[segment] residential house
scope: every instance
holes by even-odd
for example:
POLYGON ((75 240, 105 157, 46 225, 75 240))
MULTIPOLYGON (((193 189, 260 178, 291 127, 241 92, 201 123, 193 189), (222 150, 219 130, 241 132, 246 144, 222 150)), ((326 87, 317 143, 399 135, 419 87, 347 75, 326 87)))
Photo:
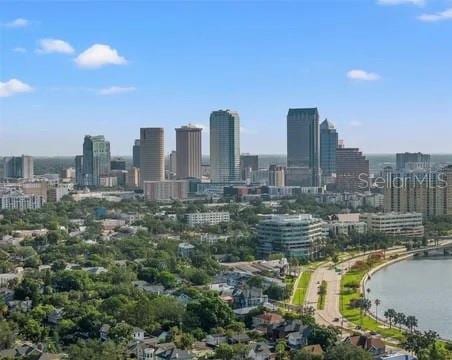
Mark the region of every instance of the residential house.
POLYGON ((385 349, 386 351, 385 345, 381 338, 376 336, 364 335, 354 335, 356 336, 351 336, 345 339, 345 342, 362 348, 368 352, 374 357, 376 357, 385 354, 385 349))
POLYGON ((276 358, 276 354, 273 352, 268 344, 264 342, 260 342, 260 343, 251 344, 250 349, 247 354, 247 359, 256 360, 272 360, 276 358))

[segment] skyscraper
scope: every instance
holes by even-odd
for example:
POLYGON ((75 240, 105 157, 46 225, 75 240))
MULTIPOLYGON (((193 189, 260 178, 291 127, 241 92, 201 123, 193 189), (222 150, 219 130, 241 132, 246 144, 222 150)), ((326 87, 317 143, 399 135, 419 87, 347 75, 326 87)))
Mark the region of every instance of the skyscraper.
POLYGON ((176 176, 178 179, 195 178, 199 179, 202 177, 201 166, 202 153, 201 146, 201 137, 202 129, 190 124, 176 129, 176 176))
POLYGON ((240 168, 241 178, 242 180, 246 180, 251 178, 252 173, 258 170, 258 155, 256 155, 244 154, 240 156, 240 168))
POLYGON ((281 187, 285 186, 285 169, 283 166, 272 164, 269 168, 269 181, 268 185, 270 186, 274 186, 281 187))
POLYGON ((368 190, 369 186, 369 162, 358 148, 347 148, 343 147, 341 148, 337 148, 336 159, 336 187, 338 191, 347 192, 363 192, 368 190))
MULTIPOLYGON (((320 185, 320 170, 319 127, 319 114, 317 108, 302 108, 300 109, 289 109, 287 117, 287 164, 288 168, 303 168, 307 170, 310 177, 311 186, 316 186, 320 185)), ((300 179, 300 182, 304 182, 304 179, 300 179)))
POLYGON ((16 156, 4 158, 4 178, 15 178, 32 179, 34 176, 34 164, 32 156, 23 155, 17 158, 16 156))
POLYGON ((140 139, 136 139, 133 146, 133 167, 138 168, 140 167, 140 139))
POLYGON ((120 171, 126 170, 126 160, 121 158, 114 158, 116 159, 112 159, 110 163, 111 170, 122 170, 120 171))
POLYGON ((320 124, 320 165, 322 172, 322 177, 330 177, 336 173, 336 150, 338 146, 338 134, 333 124, 326 119, 320 124))
POLYGON ((75 157, 75 166, 76 180, 76 184, 79 186, 83 186, 84 184, 84 179, 83 170, 84 172, 83 163, 83 155, 78 155, 76 156, 75 157))
POLYGON ((425 171, 431 169, 431 156, 428 154, 424 154, 419 152, 417 153, 410 153, 407 152, 403 153, 396 153, 396 169, 400 171, 408 170, 416 170, 425 171))
POLYGON ((103 135, 94 136, 86 135, 84 139, 83 148, 83 177, 85 186, 100 186, 100 177, 108 175, 110 171, 110 162, 111 158, 110 151, 110 145, 109 141, 106 141, 103 135))
POLYGON ((240 180, 240 121, 238 113, 228 110, 220 110, 211 112, 210 119, 210 156, 211 178, 213 182, 231 182, 240 180))
POLYGON ((164 152, 164 128, 140 128, 140 166, 141 182, 148 181, 160 181, 164 180, 165 171, 164 152))

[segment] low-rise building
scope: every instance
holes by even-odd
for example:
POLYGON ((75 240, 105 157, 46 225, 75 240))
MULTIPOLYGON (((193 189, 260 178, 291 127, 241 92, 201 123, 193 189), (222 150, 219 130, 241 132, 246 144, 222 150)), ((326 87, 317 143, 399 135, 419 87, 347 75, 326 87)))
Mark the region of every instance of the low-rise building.
POLYGON ((423 215, 422 213, 417 213, 413 212, 407 213, 401 213, 391 212, 389 213, 367 213, 360 216, 361 220, 366 222, 369 231, 380 232, 392 236, 415 237, 419 238, 424 236, 423 215))
POLYGON ((46 201, 46 197, 42 196, 43 195, 26 194, 21 191, 13 189, 0 190, 0 210, 26 210, 39 209, 44 205, 46 201))
POLYGON ((221 223, 225 223, 230 221, 230 216, 229 212, 198 212, 196 213, 189 213, 185 215, 187 222, 188 226, 192 227, 198 225, 216 225, 221 223))
POLYGON ((324 239, 323 225, 323 221, 314 217, 309 214, 301 214, 299 215, 270 215, 265 217, 259 223, 257 227, 260 253, 266 257, 274 253, 283 253, 286 257, 305 258, 311 258, 316 252, 319 242, 324 239))

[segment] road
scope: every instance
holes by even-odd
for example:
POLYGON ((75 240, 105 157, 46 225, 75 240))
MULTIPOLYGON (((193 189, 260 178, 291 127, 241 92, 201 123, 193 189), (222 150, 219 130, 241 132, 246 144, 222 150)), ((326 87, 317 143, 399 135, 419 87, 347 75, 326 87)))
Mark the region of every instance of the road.
MULTIPOLYGON (((335 268, 332 262, 326 263, 320 266, 313 272, 306 296, 306 305, 309 305, 316 309, 315 318, 318 323, 326 326, 331 325, 338 327, 342 327, 343 330, 353 330, 356 326, 342 318, 340 311, 340 285, 342 274, 349 270, 352 265, 357 261, 366 259, 370 253, 366 253, 343 261, 336 266, 340 273, 335 271, 335 268), (327 292, 325 300, 325 305, 323 310, 317 310, 318 294, 318 287, 322 281, 326 281, 327 285, 327 292)), ((386 256, 398 254, 399 255, 413 253, 406 251, 405 247, 397 247, 386 250, 386 256)), ((440 246, 447 246, 452 243, 451 239, 440 241, 440 246)))
MULTIPOLYGON (((316 310, 315 315, 316 322, 326 326, 331 325, 339 327, 340 326, 345 329, 353 329, 354 325, 343 319, 340 310, 340 291, 341 273, 347 272, 356 261, 365 259, 368 257, 369 253, 343 261, 335 267, 340 270, 340 273, 336 272, 333 263, 330 262, 323 265, 316 269, 311 276, 311 280, 307 292, 306 301, 306 305, 310 305, 316 309, 318 300, 318 286, 322 281, 326 281, 327 285, 327 292, 325 300, 325 305, 323 310, 316 310)), ((405 253, 405 248, 397 248, 386 251, 386 255, 390 255, 405 253)))

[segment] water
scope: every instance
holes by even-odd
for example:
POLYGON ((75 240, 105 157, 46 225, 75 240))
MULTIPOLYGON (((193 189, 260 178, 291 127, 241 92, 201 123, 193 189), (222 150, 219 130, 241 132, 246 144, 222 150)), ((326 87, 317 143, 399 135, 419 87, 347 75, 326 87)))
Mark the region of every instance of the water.
MULTIPOLYGON (((418 320, 419 330, 433 330, 439 333, 442 338, 452 339, 452 258, 421 258, 402 261, 385 268, 378 272, 367 282, 366 287, 371 289, 369 296, 373 303, 376 298, 381 299, 381 304, 378 309, 378 315, 381 319, 385 310, 390 308, 408 315, 414 315, 418 320)), ((373 304, 372 312, 376 310, 373 304)))

